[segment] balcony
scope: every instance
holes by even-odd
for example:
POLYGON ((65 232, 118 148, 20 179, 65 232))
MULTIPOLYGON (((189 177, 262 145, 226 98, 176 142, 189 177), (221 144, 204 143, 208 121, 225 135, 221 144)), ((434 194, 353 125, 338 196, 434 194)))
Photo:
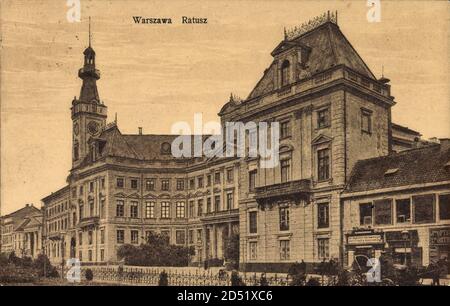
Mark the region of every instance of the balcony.
POLYGON ((79 228, 94 227, 98 225, 99 223, 99 217, 97 216, 94 216, 90 217, 86 217, 81 219, 77 226, 79 228))
POLYGON ((255 198, 258 204, 264 205, 264 204, 276 201, 288 200, 296 202, 300 200, 308 200, 311 189, 311 180, 307 179, 298 180, 292 181, 276 184, 259 187, 255 188, 255 198))
POLYGON ((237 221, 239 220, 239 209, 232 209, 228 210, 225 210, 217 211, 206 213, 201 217, 201 221, 215 223, 237 221))

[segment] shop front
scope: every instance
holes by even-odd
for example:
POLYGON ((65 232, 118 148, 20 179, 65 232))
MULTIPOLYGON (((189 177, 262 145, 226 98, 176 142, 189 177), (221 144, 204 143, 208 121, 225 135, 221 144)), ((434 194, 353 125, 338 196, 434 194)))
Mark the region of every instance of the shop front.
POLYGON ((418 230, 404 230, 402 231, 390 231, 385 233, 386 245, 386 253, 391 256, 394 264, 399 264, 418 267, 422 266, 422 247, 418 247, 419 239, 418 230))
POLYGON ((430 238, 429 258, 430 263, 435 263, 439 261, 446 261, 447 267, 447 271, 450 271, 449 259, 450 247, 450 227, 444 227, 442 228, 435 228, 429 230, 430 238))
POLYGON ((347 266, 357 265, 360 267, 367 267, 367 261, 372 258, 379 258, 384 247, 385 242, 383 232, 376 232, 373 230, 355 230, 350 233, 346 235, 346 244, 347 266))

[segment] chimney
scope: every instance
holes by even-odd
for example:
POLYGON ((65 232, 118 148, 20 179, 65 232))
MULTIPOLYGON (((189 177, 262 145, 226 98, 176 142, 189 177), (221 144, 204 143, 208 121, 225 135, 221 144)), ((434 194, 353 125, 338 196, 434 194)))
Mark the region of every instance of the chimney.
POLYGON ((139 131, 139 135, 142 135, 142 127, 138 127, 139 131))
POLYGON ((440 138, 439 141, 440 142, 441 150, 446 150, 450 148, 450 138, 440 138))
POLYGON ((31 205, 29 204, 27 202, 26 207, 29 207, 31 205))

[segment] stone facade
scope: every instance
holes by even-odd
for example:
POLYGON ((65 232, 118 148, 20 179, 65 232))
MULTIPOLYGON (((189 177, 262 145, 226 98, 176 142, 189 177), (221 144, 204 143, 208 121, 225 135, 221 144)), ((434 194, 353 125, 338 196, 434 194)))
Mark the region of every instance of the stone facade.
MULTIPOLYGON (((240 269, 248 271, 286 271, 291 263, 303 260, 310 266, 324 259, 334 258, 343 262, 347 255, 344 243, 346 231, 353 223, 349 205, 343 205, 342 194, 358 161, 388 155, 392 149, 391 107, 395 104, 386 78, 378 81, 344 36, 334 20, 328 20, 294 38, 284 38, 272 53, 273 61, 246 100, 241 100, 232 95, 219 114, 223 126, 228 122, 276 122, 280 124, 279 163, 273 167, 262 167, 262 156, 252 157, 209 158, 205 157, 174 158, 171 153, 172 135, 126 135, 121 133, 116 122, 106 123, 107 107, 100 100, 95 84, 101 76, 95 66, 95 53, 90 45, 85 52, 84 66, 78 73, 83 82, 80 96, 72 101, 73 139, 73 165, 65 187, 44 199, 46 239, 46 252, 54 263, 71 257, 78 257, 82 262, 97 263, 117 262, 116 249, 124 243, 140 244, 149 231, 168 234, 170 243, 195 247, 196 252, 190 263, 195 265, 212 260, 223 261, 227 241, 234 233, 240 236, 240 269)), ((244 143, 248 150, 248 135, 244 143)))

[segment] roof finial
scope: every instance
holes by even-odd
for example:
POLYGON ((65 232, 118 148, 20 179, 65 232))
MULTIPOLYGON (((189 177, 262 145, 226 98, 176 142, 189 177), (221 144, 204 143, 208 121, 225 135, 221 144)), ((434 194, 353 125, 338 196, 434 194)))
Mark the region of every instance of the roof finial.
POLYGON ((382 79, 384 76, 384 65, 382 65, 382 79))
POLYGON ((117 111, 115 114, 115 120, 114 121, 117 126, 117 111))
POLYGON ((287 40, 287 31, 285 26, 284 29, 284 40, 287 40))
POLYGON ((89 47, 91 47, 91 18, 89 15, 89 47))

